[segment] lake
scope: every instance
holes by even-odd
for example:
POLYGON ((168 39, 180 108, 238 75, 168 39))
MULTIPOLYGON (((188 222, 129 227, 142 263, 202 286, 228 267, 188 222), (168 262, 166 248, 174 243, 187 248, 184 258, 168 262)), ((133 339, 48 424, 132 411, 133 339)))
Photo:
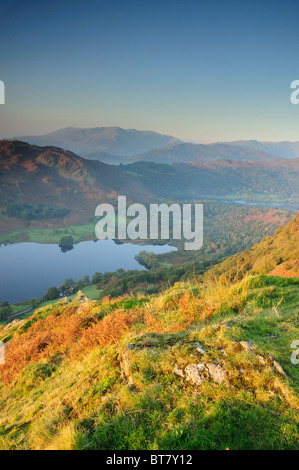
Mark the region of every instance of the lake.
POLYGON ((134 269, 145 270, 134 258, 142 249, 156 254, 169 252, 177 248, 166 245, 142 245, 126 243, 117 245, 113 240, 84 241, 74 246, 74 249, 63 253, 57 244, 20 243, 0 246, 0 302, 7 300, 12 303, 28 300, 33 297, 41 298, 46 292, 48 287, 61 285, 66 278, 72 278, 76 281, 87 275, 91 276, 96 272, 114 271, 120 268, 127 270, 134 269))

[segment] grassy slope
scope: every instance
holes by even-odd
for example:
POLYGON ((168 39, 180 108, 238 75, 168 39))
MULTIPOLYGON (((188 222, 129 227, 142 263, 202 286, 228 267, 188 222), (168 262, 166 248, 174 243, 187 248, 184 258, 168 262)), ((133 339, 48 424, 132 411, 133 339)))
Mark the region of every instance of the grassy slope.
MULTIPOLYGON (((49 306, 35 313, 34 317, 0 331, 0 339, 11 340, 8 349, 25 351, 26 360, 18 367, 13 363, 15 374, 9 383, 0 386, 0 446, 4 449, 83 449, 237 449, 298 449, 299 429, 299 367, 291 363, 291 342, 298 339, 299 280, 255 275, 235 284, 207 283, 203 285, 181 283, 160 295, 149 298, 126 297, 113 300, 92 301, 75 299, 70 304, 49 306), (188 383, 173 372, 175 364, 182 368, 189 364, 201 362, 219 363, 225 369, 226 381, 220 384, 208 381, 199 386, 188 383), (255 350, 266 359, 266 365, 260 365, 254 352, 242 351, 239 344, 241 340, 249 341, 255 346, 255 350), (277 374, 266 354, 270 354, 284 367, 289 379, 277 374), (194 345, 197 340, 205 347, 204 356, 199 355, 194 345), (121 373, 124 351, 127 358, 126 374, 121 373), (127 351, 126 346, 133 342, 137 343, 132 351, 127 351), (31 343, 33 339, 36 343, 35 350, 31 343)), ((7 378, 7 370, 2 369, 2 376, 7 378)))
POLYGON ((299 258, 299 211, 286 226, 277 229, 273 237, 266 237, 259 243, 255 245, 250 249, 231 257, 216 267, 213 271, 217 275, 222 274, 235 276, 239 271, 243 274, 247 272, 254 274, 267 274, 279 267, 279 265, 287 261, 292 261, 299 258))
POLYGON ((243 254, 231 258, 220 266, 220 272, 228 272, 241 261, 249 261, 251 274, 236 283, 215 279, 203 283, 179 283, 163 293, 152 297, 126 297, 96 301, 75 297, 70 304, 58 303, 37 310, 32 317, 0 328, 0 339, 6 343, 6 366, 0 366, 1 384, 0 389, 0 447, 22 449, 160 449, 299 449, 299 366, 291 362, 292 342, 298 340, 299 279, 251 273, 263 273, 285 261, 298 258, 298 214, 288 225, 243 254), (219 384, 209 378, 200 385, 194 385, 173 372, 176 365, 182 371, 189 365, 203 362, 220 366, 225 373, 225 381, 219 384), (241 347, 240 341, 250 341, 254 350, 247 351, 241 347), (287 377, 275 370, 273 358, 283 367, 287 377), (196 340, 206 349, 203 355, 197 351, 196 340), (134 350, 126 347, 135 342, 134 350))
MULTIPOLYGON (((98 300, 101 291, 98 289, 96 284, 92 284, 83 288, 82 290, 85 295, 92 300, 98 300)), ((51 300, 43 302, 36 307, 31 311, 17 317, 15 317, 19 320, 23 320, 27 318, 32 316, 36 311, 49 305, 53 305, 62 299, 54 299, 56 300, 51 300)), ((11 313, 15 314, 26 309, 26 308, 30 307, 30 302, 28 301, 23 303, 12 305, 13 312, 11 313)), ((5 325, 12 320, 0 321, 0 326, 5 325)), ((74 294, 70 296, 69 295, 69 299, 73 299, 77 296, 74 294)))

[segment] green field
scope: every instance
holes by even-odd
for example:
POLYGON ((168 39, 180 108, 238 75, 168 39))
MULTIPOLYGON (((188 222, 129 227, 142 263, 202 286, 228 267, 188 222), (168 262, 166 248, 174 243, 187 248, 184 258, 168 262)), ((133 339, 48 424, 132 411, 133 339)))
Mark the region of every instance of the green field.
MULTIPOLYGON (((31 242, 48 244, 52 243, 58 245, 62 237, 70 235, 74 238, 74 243, 78 243, 82 241, 95 240, 97 239, 95 233, 95 228, 98 218, 92 218, 88 223, 80 225, 72 225, 64 227, 54 228, 42 228, 42 229, 31 227, 19 229, 7 234, 0 234, 0 244, 9 243, 31 242)), ((118 222, 118 218, 116 215, 116 226, 118 222)))
POLYGON ((0 244, 9 243, 25 242, 46 243, 53 243, 58 244, 63 236, 72 235, 75 244, 81 241, 91 240, 96 238, 94 233, 95 225, 94 221, 84 225, 76 225, 67 227, 38 229, 34 228, 21 229, 13 231, 9 234, 0 235, 0 244))

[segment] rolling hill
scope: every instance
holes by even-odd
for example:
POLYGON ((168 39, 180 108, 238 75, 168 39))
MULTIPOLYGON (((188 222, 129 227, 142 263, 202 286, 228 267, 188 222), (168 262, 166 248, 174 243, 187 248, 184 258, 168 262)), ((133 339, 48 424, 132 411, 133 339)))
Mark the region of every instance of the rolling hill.
POLYGON ((276 157, 264 151, 240 146, 225 144, 210 144, 206 145, 202 144, 178 143, 171 146, 166 146, 148 151, 147 153, 136 155, 130 159, 133 161, 143 161, 159 163, 168 163, 185 162, 187 163, 191 161, 205 162, 218 159, 228 159, 240 161, 252 160, 255 161, 266 161, 275 159, 276 157))
MULTIPOLYGON (((130 201, 150 202, 154 199, 154 195, 132 176, 114 167, 100 162, 86 160, 69 151, 54 147, 41 147, 18 141, 0 141, 0 204, 2 211, 7 204, 34 204, 52 205, 69 209, 70 213, 66 217, 66 223, 84 223, 94 214, 95 208, 101 202, 115 202, 118 195, 126 195, 130 201)), ((23 221, 9 218, 1 214, 0 219, 0 225, 1 231, 8 231, 12 228, 25 225, 23 221)))
POLYGON ((242 162, 230 160, 216 160, 209 162, 176 163, 171 165, 148 162, 139 162, 122 166, 124 170, 132 174, 150 190, 161 197, 177 199, 216 198, 242 199, 254 201, 277 201, 282 200, 297 203, 299 199, 299 159, 279 159, 266 162, 242 162))
POLYGON ((299 158, 299 141, 292 142, 288 141, 275 142, 265 141, 259 142, 261 141, 251 140, 246 141, 244 140, 237 140, 239 141, 227 142, 223 142, 223 144, 235 145, 239 147, 242 147, 270 153, 279 157, 286 158, 299 158))

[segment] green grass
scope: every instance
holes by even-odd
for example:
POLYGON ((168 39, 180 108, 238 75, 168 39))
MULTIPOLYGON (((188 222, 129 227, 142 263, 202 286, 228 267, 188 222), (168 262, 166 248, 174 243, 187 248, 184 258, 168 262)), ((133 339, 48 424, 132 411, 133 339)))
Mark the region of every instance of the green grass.
MULTIPOLYGON (((196 301, 201 295, 216 305, 215 315, 204 321, 195 322, 185 330, 176 332, 142 332, 142 324, 126 333, 118 344, 104 347, 96 347, 71 361, 66 357, 27 366, 17 381, 8 386, 0 386, 0 448, 5 449, 148 449, 153 450, 232 449, 299 449, 299 420, 298 416, 299 366, 291 363, 291 341, 298 339, 299 280, 257 275, 233 287, 216 285, 203 292, 201 286, 182 284, 152 298, 130 298, 116 302, 115 307, 128 311, 139 307, 158 314, 165 326, 168 321, 177 322, 180 317, 177 301, 184 292, 193 292, 196 301), (173 373, 175 364, 183 365, 201 362, 220 363, 227 375, 227 382, 220 384, 207 381, 200 387, 191 384, 173 373), (241 340, 251 341, 257 353, 266 357, 269 352, 281 364, 288 376, 288 380, 278 375, 269 364, 261 367, 254 353, 248 353, 237 347, 241 340), (120 357, 126 345, 133 342, 137 345, 130 353, 132 383, 121 376, 120 357), (200 355, 193 346, 197 340, 205 347, 204 356, 200 355)), ((97 302, 99 312, 103 307, 108 315, 107 307, 97 302)), ((51 314, 51 309, 45 309, 45 315, 51 314)))
MULTIPOLYGON (((41 229, 29 227, 16 230, 8 234, 4 234, 0 235, 0 244, 9 243, 26 242, 30 242, 50 244, 50 243, 59 244, 60 239, 64 236, 72 235, 75 244, 82 241, 95 240, 96 238, 95 233, 95 229, 97 218, 94 218, 88 223, 80 225, 74 225, 56 228, 47 228, 41 229)), ((118 217, 116 215, 116 225, 118 221, 118 217)))
MULTIPOLYGON (((100 294, 101 291, 97 289, 97 285, 96 284, 92 284, 83 288, 82 291, 87 297, 93 300, 97 300, 99 298, 100 294)), ((30 312, 19 317, 18 318, 18 319, 22 319, 27 318, 32 315, 35 311, 47 306, 52 305, 56 303, 61 300, 61 297, 58 298, 53 300, 44 301, 36 307, 30 312)), ((73 300, 77 295, 77 294, 73 294, 67 297, 71 300, 73 300)))
MULTIPOLYGON (((83 288, 82 291, 87 297, 93 300, 95 300, 99 299, 100 293, 101 291, 98 289, 96 284, 92 284, 83 288)), ((73 299, 75 298, 77 294, 72 294, 74 295, 69 296, 69 299, 73 299)))
POLYGON ((52 243, 58 244, 60 240, 63 236, 72 235, 75 243, 82 241, 90 240, 95 239, 95 222, 91 222, 83 225, 77 225, 66 227, 47 229, 48 228, 43 229, 31 228, 16 230, 9 234, 5 234, 0 236, 0 243, 7 243, 28 242, 43 243, 47 244, 52 243))
POLYGON ((17 313, 22 311, 30 307, 30 303, 25 301, 24 303, 13 304, 11 305, 12 309, 12 314, 17 314, 17 313))

